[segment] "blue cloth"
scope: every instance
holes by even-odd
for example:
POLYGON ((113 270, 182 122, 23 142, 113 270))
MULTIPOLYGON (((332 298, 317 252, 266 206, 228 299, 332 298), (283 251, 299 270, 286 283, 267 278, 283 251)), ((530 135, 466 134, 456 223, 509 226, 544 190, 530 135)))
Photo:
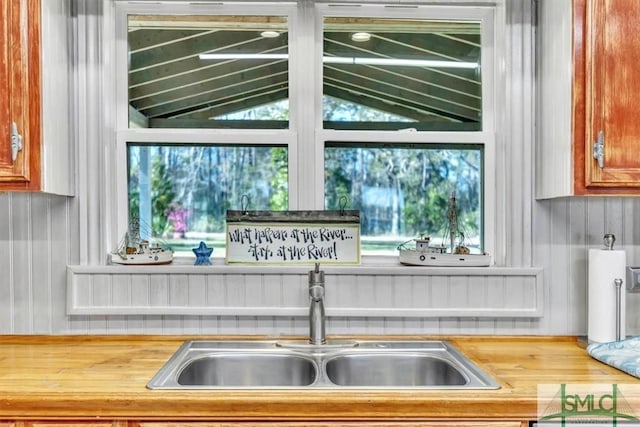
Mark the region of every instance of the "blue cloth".
POLYGON ((594 358, 602 362, 636 377, 640 378, 640 335, 623 340, 603 343, 593 343, 587 346, 587 352, 594 358))

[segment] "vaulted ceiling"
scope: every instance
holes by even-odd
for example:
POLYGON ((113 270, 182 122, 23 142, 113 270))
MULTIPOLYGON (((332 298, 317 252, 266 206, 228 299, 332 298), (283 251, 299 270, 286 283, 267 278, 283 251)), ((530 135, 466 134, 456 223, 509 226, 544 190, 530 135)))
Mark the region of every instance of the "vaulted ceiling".
MULTIPOLYGON (((289 91, 289 75, 287 55, 288 36, 286 22, 277 17, 133 16, 129 18, 129 95, 131 119, 147 127, 206 127, 253 126, 247 121, 214 120, 218 117, 287 99, 289 91), (205 53, 228 54, 282 54, 260 59, 201 59, 200 55, 205 53), (262 37, 263 30, 276 30, 279 37, 262 37)), ((480 36, 478 23, 423 21, 404 21, 334 18, 325 20, 324 37, 324 56, 334 58, 411 59, 478 63, 477 68, 460 68, 433 66, 337 63, 326 61, 323 68, 323 93, 330 97, 406 118, 414 128, 425 129, 466 130, 479 128, 481 109, 480 60, 480 36), (351 37, 355 31, 371 33, 370 41, 354 42, 351 37)), ((407 127, 406 123, 336 123, 324 126, 334 128, 407 127)), ((286 121, 260 121, 259 127, 287 127, 286 121)))

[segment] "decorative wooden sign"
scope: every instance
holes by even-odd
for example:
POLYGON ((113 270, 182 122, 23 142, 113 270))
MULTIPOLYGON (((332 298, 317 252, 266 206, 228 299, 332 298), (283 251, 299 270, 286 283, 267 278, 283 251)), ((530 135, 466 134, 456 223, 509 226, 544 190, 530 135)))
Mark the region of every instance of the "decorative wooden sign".
POLYGON ((341 211, 227 211, 226 238, 226 263, 307 264, 319 263, 328 264, 360 264, 360 214, 358 210, 343 210, 341 211))

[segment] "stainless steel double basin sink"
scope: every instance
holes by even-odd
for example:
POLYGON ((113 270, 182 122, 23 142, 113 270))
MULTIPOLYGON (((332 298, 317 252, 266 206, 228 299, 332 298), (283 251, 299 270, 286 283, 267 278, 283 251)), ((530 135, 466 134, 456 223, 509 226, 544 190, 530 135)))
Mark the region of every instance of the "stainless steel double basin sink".
POLYGON ((301 341, 263 341, 186 341, 146 386, 151 389, 205 390, 220 389, 303 389, 314 388, 345 389, 354 388, 481 389, 498 389, 499 385, 447 341, 336 341, 321 345, 311 345, 301 341))

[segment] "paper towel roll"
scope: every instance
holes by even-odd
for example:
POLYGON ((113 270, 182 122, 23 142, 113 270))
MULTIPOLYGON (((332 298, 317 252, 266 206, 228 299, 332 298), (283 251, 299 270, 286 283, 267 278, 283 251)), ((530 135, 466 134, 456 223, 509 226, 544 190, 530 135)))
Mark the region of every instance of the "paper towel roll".
MULTIPOLYGON (((588 256, 588 340, 595 342, 607 342, 616 340, 616 327, 617 323, 616 312, 617 290, 614 282, 616 278, 625 279, 626 259, 626 253, 622 250, 590 249, 588 256)), ((625 284, 623 283, 621 290, 620 319, 621 317, 620 334, 621 338, 625 338, 625 305, 625 284)))

